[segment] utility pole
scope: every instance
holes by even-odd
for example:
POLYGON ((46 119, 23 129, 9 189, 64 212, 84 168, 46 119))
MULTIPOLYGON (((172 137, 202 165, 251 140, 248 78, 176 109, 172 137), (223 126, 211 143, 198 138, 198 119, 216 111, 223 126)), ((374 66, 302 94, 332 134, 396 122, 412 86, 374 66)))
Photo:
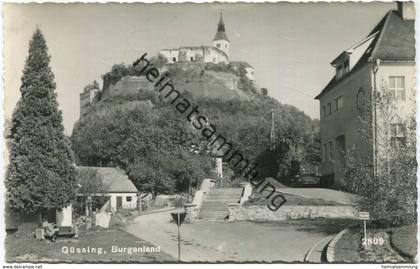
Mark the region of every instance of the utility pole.
POLYGON ((271 109, 271 121, 270 136, 270 140, 271 150, 275 150, 276 144, 275 128, 274 117, 274 109, 271 109))
POLYGON ((177 224, 178 238, 178 262, 182 261, 181 260, 181 245, 180 228, 180 224, 181 226, 180 219, 180 213, 178 212, 177 220, 177 224))
POLYGON ((380 63, 380 59, 376 59, 375 65, 373 68, 373 92, 372 96, 373 108, 373 129, 374 135, 373 133, 374 161, 374 174, 375 182, 377 179, 378 167, 378 162, 377 160, 378 156, 377 129, 377 93, 378 95, 377 86, 377 79, 376 75, 379 68, 380 63))

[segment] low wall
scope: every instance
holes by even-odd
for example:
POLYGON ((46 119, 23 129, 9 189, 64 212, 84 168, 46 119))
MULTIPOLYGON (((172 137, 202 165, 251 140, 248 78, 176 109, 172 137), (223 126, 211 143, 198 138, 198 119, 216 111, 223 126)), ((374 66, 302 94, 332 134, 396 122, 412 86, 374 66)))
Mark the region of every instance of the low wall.
POLYGON ((186 215, 184 222, 187 223, 193 223, 198 216, 200 208, 197 205, 193 204, 187 204, 183 206, 185 207, 184 208, 186 215))
POLYGON ((303 219, 326 218, 342 218, 357 219, 357 210, 350 206, 282 206, 276 211, 272 211, 264 205, 259 205, 244 207, 238 204, 229 204, 229 222, 238 221, 277 221, 291 219, 303 219))

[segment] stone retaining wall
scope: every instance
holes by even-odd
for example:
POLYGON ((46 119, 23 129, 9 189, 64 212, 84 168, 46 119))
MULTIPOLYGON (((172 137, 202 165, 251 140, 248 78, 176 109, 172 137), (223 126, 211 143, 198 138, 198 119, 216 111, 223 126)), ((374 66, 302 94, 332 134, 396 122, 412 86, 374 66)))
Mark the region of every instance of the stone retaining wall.
POLYGON ((193 204, 189 203, 191 204, 188 204, 184 205, 184 208, 186 215, 184 222, 187 223, 193 223, 198 216, 199 212, 199 208, 200 209, 197 205, 193 204))
POLYGON ((357 210, 351 206, 283 206, 276 211, 272 211, 263 205, 243 207, 238 204, 229 204, 229 221, 277 221, 291 219, 303 219, 326 218, 342 218, 357 219, 357 210))

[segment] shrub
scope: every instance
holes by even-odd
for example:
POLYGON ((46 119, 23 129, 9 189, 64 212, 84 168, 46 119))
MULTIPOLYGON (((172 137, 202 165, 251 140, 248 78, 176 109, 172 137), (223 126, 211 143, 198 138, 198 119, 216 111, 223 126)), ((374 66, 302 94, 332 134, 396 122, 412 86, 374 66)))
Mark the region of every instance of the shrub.
MULTIPOLYGON (((376 140, 373 140, 371 125, 370 112, 366 118, 362 113, 360 118, 361 126, 360 132, 362 137, 371 145, 377 144, 378 152, 376 158, 376 171, 374 171, 374 166, 364 160, 353 158, 349 159, 348 167, 344 169, 344 180, 343 184, 346 189, 358 193, 364 197, 360 206, 362 210, 371 212, 372 217, 383 225, 388 226, 399 225, 416 222, 417 194, 416 184, 417 180, 416 173, 417 169, 416 154, 416 145, 415 132, 416 128, 415 119, 415 112, 410 119, 404 121, 399 118, 399 123, 404 124, 406 128, 405 141, 397 146, 391 138, 390 127, 390 123, 394 122, 397 109, 390 95, 385 90, 381 95, 377 95, 376 106, 378 108, 376 126, 377 133, 376 140)), ((354 153, 349 156, 355 156, 354 153)))

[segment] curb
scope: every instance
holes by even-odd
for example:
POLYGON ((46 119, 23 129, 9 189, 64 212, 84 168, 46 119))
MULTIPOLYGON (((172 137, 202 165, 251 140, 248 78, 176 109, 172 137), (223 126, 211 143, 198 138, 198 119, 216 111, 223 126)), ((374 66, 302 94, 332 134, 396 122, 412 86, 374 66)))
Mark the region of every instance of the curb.
MULTIPOLYGON (((390 232, 392 233, 388 233, 389 239, 389 244, 393 251, 394 251, 399 255, 403 257, 417 262, 418 258, 418 250, 417 252, 414 256, 411 254, 402 249, 396 245, 394 243, 394 233, 396 232, 390 232)), ((417 244, 417 239, 416 241, 416 246, 417 244)))
POLYGON ((330 235, 326 237, 317 242, 307 253, 304 258, 304 262, 311 263, 323 263, 322 258, 323 252, 324 250, 333 239, 336 235, 330 235))
POLYGON ((340 232, 332 239, 328 245, 326 255, 327 261, 330 263, 339 262, 335 260, 335 247, 336 243, 340 240, 345 233, 349 232, 350 231, 346 228, 340 232))

